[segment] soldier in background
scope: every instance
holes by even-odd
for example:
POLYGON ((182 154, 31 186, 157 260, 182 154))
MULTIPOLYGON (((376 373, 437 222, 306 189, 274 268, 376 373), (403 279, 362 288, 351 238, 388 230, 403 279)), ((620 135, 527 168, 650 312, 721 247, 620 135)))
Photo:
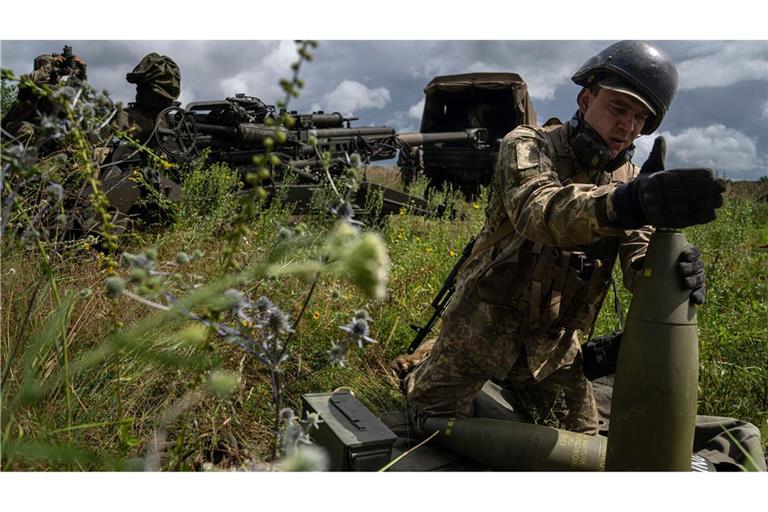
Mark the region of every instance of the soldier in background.
POLYGON ((152 144, 151 140, 159 112, 166 108, 179 105, 177 101, 180 94, 180 82, 181 78, 179 66, 169 57, 152 52, 145 56, 125 78, 128 82, 136 85, 136 91, 135 102, 130 103, 118 117, 117 125, 119 129, 130 131, 131 136, 142 144, 152 144))
MULTIPOLYGON (((144 150, 132 142, 120 141, 112 150, 103 165, 102 180, 106 196, 117 212, 148 224, 166 222, 166 213, 154 199, 161 196, 171 203, 180 200, 181 189, 178 183, 149 163, 144 150), (143 186, 135 184, 135 172, 141 173, 143 186), (147 186, 155 190, 148 194, 147 186)), ((136 85, 135 100, 119 113, 112 125, 114 129, 125 132, 141 146, 156 149, 155 131, 160 113, 168 107, 179 106, 180 84, 181 77, 178 65, 169 57, 152 52, 144 56, 131 72, 126 75, 126 81, 136 85)))
MULTIPOLYGON (((73 54, 71 46, 65 46, 62 53, 43 54, 35 57, 32 72, 21 77, 30 79, 34 84, 40 86, 45 85, 53 87, 58 87, 67 83, 73 83, 87 80, 87 66, 85 62, 79 55, 73 54)), ((40 115, 52 114, 56 107, 46 98, 39 96, 29 87, 22 80, 19 84, 17 99, 13 107, 3 118, 1 123, 3 129, 12 136, 28 140, 34 133, 34 126, 39 125, 40 115)))

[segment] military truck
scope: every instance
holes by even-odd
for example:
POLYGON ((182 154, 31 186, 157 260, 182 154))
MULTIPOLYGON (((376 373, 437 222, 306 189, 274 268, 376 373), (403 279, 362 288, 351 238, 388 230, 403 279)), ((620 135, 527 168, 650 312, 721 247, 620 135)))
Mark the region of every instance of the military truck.
POLYGON ((476 195, 481 187, 490 183, 501 139, 510 131, 521 124, 536 124, 536 114, 524 80, 516 73, 469 73, 434 77, 424 89, 425 99, 420 128, 421 133, 449 132, 471 128, 485 128, 488 133, 488 145, 470 145, 454 142, 439 143, 419 148, 408 159, 402 152, 398 163, 405 186, 421 174, 429 178, 429 188, 440 188, 448 183, 469 197, 476 195))

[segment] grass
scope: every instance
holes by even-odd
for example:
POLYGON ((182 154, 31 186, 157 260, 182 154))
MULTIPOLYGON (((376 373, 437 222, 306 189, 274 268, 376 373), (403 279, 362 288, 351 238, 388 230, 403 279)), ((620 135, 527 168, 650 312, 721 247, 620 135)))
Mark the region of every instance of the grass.
MULTIPOLYGON (((203 394, 167 428, 170 446, 165 468, 172 470, 198 470, 210 464, 227 469, 268 457, 272 435, 269 373, 239 351, 210 334, 203 344, 189 345, 182 322, 140 333, 120 350, 71 377, 69 407, 62 384, 32 406, 21 407, 12 419, 3 418, 4 442, 32 442, 25 453, 3 453, 3 470, 46 470, 115 467, 115 461, 130 461, 146 452, 146 443, 166 410, 205 384, 193 357, 203 358, 209 365, 237 372, 236 391, 225 400, 211 394, 203 394), (44 447, 54 444, 97 453, 101 458, 58 453, 54 458, 44 447)), ((294 337, 294 352, 285 373, 287 405, 300 408, 300 394, 348 387, 372 410, 381 411, 404 405, 396 383, 386 370, 387 363, 405 350, 413 336, 410 324, 423 324, 429 316, 428 305, 466 243, 482 227, 484 200, 475 203, 457 202, 455 218, 422 218, 403 212, 376 225, 389 246, 391 265, 388 297, 382 303, 369 303, 356 288, 339 279, 323 276, 294 337), (380 342, 351 355, 348 366, 311 373, 325 359, 330 343, 340 337, 339 326, 349 322, 349 312, 365 305, 373 319, 371 336, 380 342)), ((738 198, 730 199, 716 223, 687 230, 688 239, 703 249, 710 291, 707 304, 699 310, 701 350, 700 413, 736 417, 758 424, 768 442, 768 275, 768 250, 758 249, 768 234, 768 205, 738 198)), ((1 354, 4 366, 13 355, 3 391, 4 405, 20 391, 24 358, 34 361, 38 380, 44 382, 62 368, 66 353, 71 364, 84 354, 104 346, 112 325, 111 315, 128 328, 152 312, 148 307, 121 296, 113 309, 103 290, 105 276, 99 269, 98 253, 84 242, 73 243, 51 263, 61 297, 90 288, 94 293, 74 301, 57 344, 44 344, 32 354, 34 336, 49 324, 57 305, 50 286, 31 253, 6 237, 2 250, 2 308, 0 312, 1 354)), ((204 256, 192 262, 187 273, 204 283, 222 272, 221 223, 227 218, 219 203, 209 206, 217 214, 191 221, 191 212, 165 231, 135 234, 123 242, 125 251, 134 253, 155 246, 160 262, 172 262, 178 251, 203 250, 204 256)), ((329 224, 318 217, 294 217, 288 208, 275 206, 257 216, 251 223, 252 235, 242 242, 238 258, 244 262, 264 255, 274 241, 279 225, 305 222, 313 233, 325 233, 329 224)), ((310 286, 299 276, 283 279, 261 279, 247 283, 244 292, 265 293, 295 319, 310 286)), ((609 296, 594 333, 608 333, 616 323, 609 296)), ((368 180, 397 186, 396 174, 386 167, 368 170, 368 180)), ((164 263, 164 270, 178 271, 171 263, 164 263)), ((627 293, 621 289, 623 305, 628 306, 627 293)))

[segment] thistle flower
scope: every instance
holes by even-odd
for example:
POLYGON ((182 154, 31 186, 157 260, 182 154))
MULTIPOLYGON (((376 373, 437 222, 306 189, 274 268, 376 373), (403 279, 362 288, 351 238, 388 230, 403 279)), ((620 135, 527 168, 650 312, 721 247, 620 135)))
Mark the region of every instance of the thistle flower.
POLYGON ((362 224, 357 221, 353 220, 354 216, 354 211, 352 205, 348 201, 344 201, 335 206, 330 209, 330 211, 336 218, 348 220, 346 221, 357 224, 362 224))
POLYGON ((354 319, 348 324, 344 326, 339 326, 339 329, 348 333, 350 340, 355 342, 359 348, 363 348, 367 344, 373 344, 378 342, 376 340, 368 336, 369 332, 369 326, 367 321, 363 319, 357 318, 354 319))
POLYGON ((322 421, 318 413, 314 412, 309 412, 304 420, 304 424, 307 431, 314 429, 318 429, 320 424, 322 421))
POLYGON ((122 278, 115 276, 111 276, 106 279, 106 293, 107 297, 111 298, 115 298, 121 295, 125 288, 125 282, 122 278))
POLYGON ((346 367, 345 349, 342 345, 332 342, 330 349, 327 351, 329 358, 330 363, 338 366, 342 368, 346 367))
POLYGON ((185 252, 181 251, 177 253, 176 258, 176 263, 180 265, 184 265, 190 263, 191 259, 189 255, 185 252))

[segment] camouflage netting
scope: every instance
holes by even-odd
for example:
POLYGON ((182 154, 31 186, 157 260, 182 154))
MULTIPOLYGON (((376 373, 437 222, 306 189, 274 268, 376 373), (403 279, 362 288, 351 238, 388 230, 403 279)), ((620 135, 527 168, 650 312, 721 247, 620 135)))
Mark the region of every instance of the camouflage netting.
POLYGON ((130 73, 126 75, 127 82, 137 84, 136 102, 147 107, 162 108, 170 106, 180 96, 180 83, 181 79, 179 67, 171 58, 153 52, 145 56, 130 73))

